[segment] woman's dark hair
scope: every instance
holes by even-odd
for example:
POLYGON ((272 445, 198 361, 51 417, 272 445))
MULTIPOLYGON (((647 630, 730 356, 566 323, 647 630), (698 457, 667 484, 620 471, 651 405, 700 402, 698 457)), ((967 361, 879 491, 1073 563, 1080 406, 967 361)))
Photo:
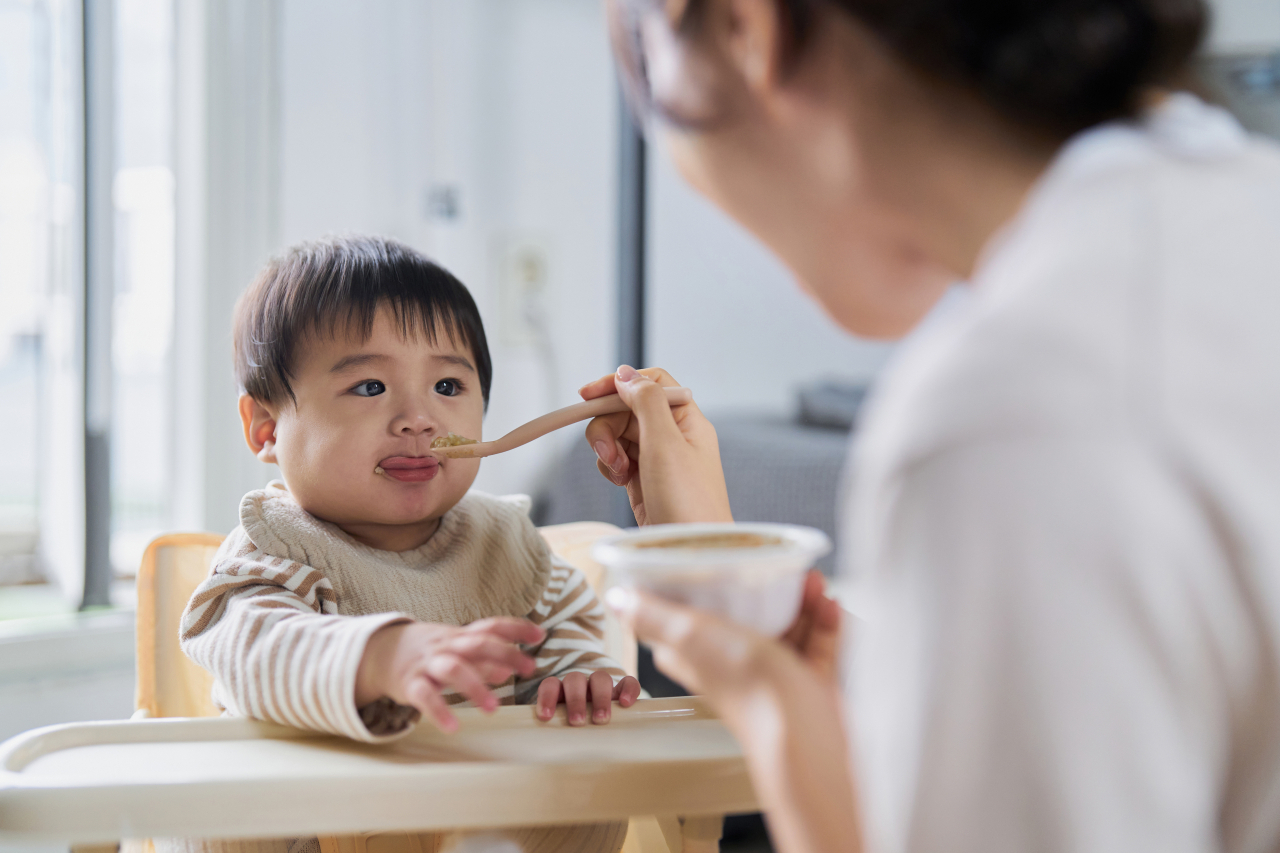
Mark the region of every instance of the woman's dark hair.
POLYGON ((243 391, 263 403, 295 398, 291 385, 296 347, 309 335, 353 334, 368 340, 379 308, 388 308, 403 335, 422 335, 433 343, 440 332, 470 348, 474 358, 482 397, 487 408, 492 378, 492 363, 480 314, 467 288, 456 277, 421 254, 397 242, 379 237, 346 236, 299 244, 268 263, 237 303, 234 319, 234 359, 237 378, 243 391))
MULTIPOLYGON (((1175 81, 1200 42, 1209 16, 1203 0, 776 0, 785 24, 787 58, 803 53, 821 10, 838 9, 855 17, 908 64, 934 80, 966 89, 1019 126, 1063 137, 1106 120, 1131 116, 1139 110, 1142 95, 1149 87, 1175 81)), ((651 104, 638 27, 639 17, 654 7, 654 0, 612 0, 615 45, 633 103, 663 111, 662 104, 651 104)), ((709 0, 689 0, 678 28, 685 38, 695 38, 709 0)), ((664 114, 669 120, 688 124, 681 116, 664 114)))

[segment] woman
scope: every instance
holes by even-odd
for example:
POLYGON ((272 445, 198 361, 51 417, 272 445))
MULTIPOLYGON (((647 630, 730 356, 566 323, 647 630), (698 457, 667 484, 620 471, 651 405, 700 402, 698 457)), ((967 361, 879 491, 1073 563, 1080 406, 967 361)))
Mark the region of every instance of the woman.
MULTIPOLYGON (((837 323, 855 334, 896 337, 915 325, 952 280, 965 280, 971 298, 914 335, 878 388, 854 452, 850 499, 841 521, 844 570, 856 580, 858 611, 847 678, 836 672, 840 614, 811 577, 801 618, 783 642, 644 595, 615 594, 613 604, 653 648, 660 667, 710 700, 742 743, 777 846, 784 851, 1280 850, 1280 154, 1243 133, 1228 115, 1174 89, 1204 29, 1205 9, 1195 0, 613 0, 614 41, 638 104, 653 108, 674 161, 689 181, 771 247, 837 323)), ((639 523, 730 519, 713 428, 692 405, 670 414, 658 391, 669 375, 626 368, 583 389, 588 398, 618 389, 633 412, 593 422, 587 432, 606 478, 627 487, 639 523)))

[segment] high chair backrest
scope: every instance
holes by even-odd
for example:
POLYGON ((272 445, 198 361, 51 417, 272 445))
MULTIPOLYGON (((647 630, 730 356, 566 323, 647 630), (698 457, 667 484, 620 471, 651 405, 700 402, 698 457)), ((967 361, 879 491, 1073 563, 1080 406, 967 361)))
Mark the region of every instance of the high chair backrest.
POLYGON ((208 672, 187 658, 179 647, 179 627, 181 615, 198 584, 207 576, 212 559, 222 541, 223 536, 207 533, 180 533, 161 536, 151 543, 144 554, 137 578, 136 642, 137 646, 137 677, 135 705, 141 715, 152 717, 185 717, 216 716, 218 712, 211 699, 212 677, 208 672))
MULTIPOLYGON (((212 558, 224 537, 208 533, 181 533, 162 536, 153 541, 145 552, 137 577, 138 603, 136 617, 137 666, 136 707, 143 717, 216 716, 218 711, 211 701, 212 676, 185 656, 178 643, 181 613, 198 585, 207 576, 212 558)), ((546 527, 539 529, 552 550, 584 573, 598 594, 603 593, 604 569, 589 556, 594 541, 619 530, 611 524, 583 522, 546 527)), ((611 615, 607 624, 606 649, 631 675, 636 673, 636 642, 611 615)))

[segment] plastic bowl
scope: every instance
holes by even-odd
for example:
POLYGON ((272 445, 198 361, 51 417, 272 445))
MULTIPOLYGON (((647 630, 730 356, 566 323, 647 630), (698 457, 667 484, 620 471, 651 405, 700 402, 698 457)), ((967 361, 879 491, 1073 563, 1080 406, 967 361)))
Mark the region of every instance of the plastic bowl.
POLYGON ((786 631, 799 613, 806 571, 832 548, 827 535, 813 528, 781 524, 731 523, 727 524, 674 524, 649 526, 602 539, 592 547, 592 556, 609 570, 611 585, 641 589, 678 603, 710 611, 775 637, 786 631))

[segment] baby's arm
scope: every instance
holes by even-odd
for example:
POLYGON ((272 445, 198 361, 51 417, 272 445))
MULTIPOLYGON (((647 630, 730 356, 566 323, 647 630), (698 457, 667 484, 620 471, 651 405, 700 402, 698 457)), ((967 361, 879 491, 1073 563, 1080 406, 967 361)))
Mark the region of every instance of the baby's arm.
POLYGON ((183 616, 180 639, 185 653, 215 676, 217 698, 234 713, 368 741, 384 740, 405 733, 425 711, 444 728, 452 729, 457 723, 439 699, 440 691, 453 686, 484 708, 496 703, 484 683, 504 682, 514 672, 531 672, 534 664, 513 644, 542 640, 542 630, 521 619, 489 619, 463 628, 421 623, 396 613, 361 616, 340 616, 330 580, 312 566, 261 554, 247 541, 229 554, 220 554, 211 575, 199 586, 183 616))
POLYGON ((631 706, 640 695, 640 684, 604 652, 605 611, 585 577, 579 570, 553 556, 549 582, 542 598, 528 618, 546 630, 546 640, 534 651, 536 670, 531 677, 517 679, 515 693, 518 702, 537 704, 540 719, 550 720, 559 701, 565 702, 570 725, 585 725, 587 702, 592 704, 592 722, 609 722, 612 700, 618 700, 623 707, 631 706))
POLYGON ((367 741, 379 741, 406 731, 418 717, 412 709, 363 717, 354 700, 357 673, 368 639, 384 627, 410 621, 408 615, 393 613, 368 616, 339 616, 333 586, 319 570, 304 564, 262 554, 246 538, 218 556, 212 572, 197 589, 183 615, 180 628, 181 646, 189 657, 214 675, 216 700, 233 713, 367 741))

